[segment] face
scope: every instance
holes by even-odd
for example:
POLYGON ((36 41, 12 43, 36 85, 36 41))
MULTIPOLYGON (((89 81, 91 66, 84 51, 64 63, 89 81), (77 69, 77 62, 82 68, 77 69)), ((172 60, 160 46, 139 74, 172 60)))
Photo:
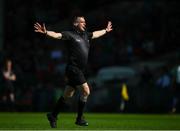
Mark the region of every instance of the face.
POLYGON ((86 27, 86 22, 84 18, 85 17, 77 17, 77 19, 74 25, 81 31, 85 31, 86 27))
POLYGON ((7 62, 7 67, 9 70, 12 66, 12 63, 9 59, 7 62))

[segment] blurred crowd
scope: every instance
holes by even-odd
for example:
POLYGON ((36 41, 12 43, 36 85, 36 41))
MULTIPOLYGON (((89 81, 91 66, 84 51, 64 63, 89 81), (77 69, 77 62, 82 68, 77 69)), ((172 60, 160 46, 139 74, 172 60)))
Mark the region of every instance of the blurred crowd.
MULTIPOLYGON (((161 61, 165 63, 166 69, 163 67, 156 69, 154 72, 150 71, 151 76, 144 75, 140 81, 142 87, 151 86, 147 81, 147 77, 157 79, 152 79, 153 82, 152 87, 159 86, 166 86, 166 84, 170 87, 173 81, 173 76, 168 77, 164 72, 171 73, 172 68, 177 66, 179 57, 176 57, 180 48, 179 39, 179 25, 180 21, 179 10, 179 4, 175 2, 161 2, 163 1, 155 2, 141 1, 137 2, 119 1, 111 1, 107 0, 99 1, 77 1, 57 0, 49 1, 35 0, 27 1, 19 0, 9 1, 4 1, 4 42, 3 49, 1 52, 1 65, 3 65, 3 60, 6 58, 11 58, 14 64, 13 66, 17 77, 15 84, 14 82, 16 98, 16 110, 31 111, 45 111, 49 110, 60 95, 64 89, 65 81, 63 74, 66 63, 66 57, 67 53, 63 41, 48 39, 44 36, 37 34, 33 31, 33 25, 35 21, 44 22, 49 30, 61 31, 68 28, 70 17, 77 13, 83 13, 87 20, 88 31, 92 31, 100 28, 104 28, 108 20, 111 20, 113 24, 113 32, 105 36, 101 39, 93 40, 89 57, 89 61, 87 69, 87 77, 91 77, 96 76, 97 73, 101 68, 109 66, 129 66, 146 61, 161 61), (161 78, 166 80, 165 85, 161 85, 161 78)), ((143 87, 140 91, 146 90, 143 87)), ((140 99, 138 102, 143 103, 140 99)), ((0 104, 3 104, 2 99, 0 104)))

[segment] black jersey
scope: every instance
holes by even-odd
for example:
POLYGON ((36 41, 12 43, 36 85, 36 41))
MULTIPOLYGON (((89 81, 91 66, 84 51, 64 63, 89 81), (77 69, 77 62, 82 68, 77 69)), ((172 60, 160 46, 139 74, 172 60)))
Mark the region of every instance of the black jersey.
MULTIPOLYGON (((3 79, 3 83, 2 84, 4 88, 3 91, 4 93, 13 92, 14 92, 14 81, 6 78, 5 77, 3 73, 7 71, 2 71, 3 79)), ((15 74, 11 71, 9 75, 10 77, 15 74)))
POLYGON ((92 38, 92 33, 84 31, 85 32, 79 32, 75 30, 71 30, 73 31, 66 31, 62 32, 62 39, 64 40, 68 40, 67 44, 66 44, 68 52, 68 65, 71 65, 76 66, 82 69, 84 69, 87 63, 88 59, 88 57, 90 46, 89 40, 92 38))

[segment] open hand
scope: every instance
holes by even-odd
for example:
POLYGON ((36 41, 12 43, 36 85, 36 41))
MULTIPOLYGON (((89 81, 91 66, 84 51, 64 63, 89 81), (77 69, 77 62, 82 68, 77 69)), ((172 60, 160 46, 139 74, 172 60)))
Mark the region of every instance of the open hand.
POLYGON ((112 27, 112 22, 110 21, 108 21, 108 24, 106 28, 106 32, 109 32, 113 30, 112 27))
POLYGON ((34 26, 35 30, 33 31, 41 33, 46 34, 47 32, 45 25, 45 24, 42 25, 37 22, 34 24, 34 26))

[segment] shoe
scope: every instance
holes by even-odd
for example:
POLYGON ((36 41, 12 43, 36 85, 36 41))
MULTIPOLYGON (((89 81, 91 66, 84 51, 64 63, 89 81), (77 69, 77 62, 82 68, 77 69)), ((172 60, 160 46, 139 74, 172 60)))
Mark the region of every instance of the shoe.
POLYGON ((83 118, 78 119, 77 117, 75 124, 81 126, 88 126, 88 122, 85 122, 87 121, 83 118))
POLYGON ((50 124, 51 128, 57 128, 57 118, 55 117, 50 113, 48 113, 47 116, 48 119, 50 124))
POLYGON ((172 114, 176 113, 176 108, 174 108, 176 107, 172 108, 171 112, 172 114))

